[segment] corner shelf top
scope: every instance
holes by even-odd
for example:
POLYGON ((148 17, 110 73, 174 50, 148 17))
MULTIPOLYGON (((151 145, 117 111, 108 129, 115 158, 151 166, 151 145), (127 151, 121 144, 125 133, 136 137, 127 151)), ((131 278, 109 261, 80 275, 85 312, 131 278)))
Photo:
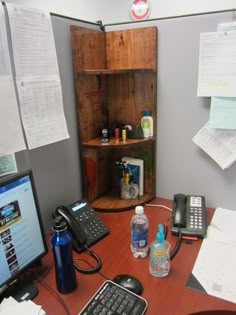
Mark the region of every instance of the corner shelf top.
POLYGON ((145 142, 151 142, 155 141, 155 137, 151 137, 142 139, 126 139, 125 141, 113 138, 109 139, 109 142, 107 143, 101 143, 101 137, 98 137, 96 138, 83 143, 82 145, 85 147, 99 147, 104 148, 127 146, 141 144, 145 142))
POLYGON ((138 68, 136 69, 106 69, 82 70, 77 71, 78 75, 102 75, 117 74, 121 74, 139 72, 143 73, 148 72, 156 72, 156 68, 138 68))

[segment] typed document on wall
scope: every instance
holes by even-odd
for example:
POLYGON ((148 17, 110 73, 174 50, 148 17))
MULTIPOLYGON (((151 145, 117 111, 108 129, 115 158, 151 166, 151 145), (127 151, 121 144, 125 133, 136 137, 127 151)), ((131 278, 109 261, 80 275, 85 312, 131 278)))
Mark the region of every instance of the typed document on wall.
POLYGON ((198 83, 198 96, 203 96, 236 97, 236 35, 236 30, 231 31, 212 32, 206 33, 201 33, 200 38, 199 68, 198 83))
POLYGON ((6 3, 9 18, 16 77, 17 88, 19 96, 21 114, 28 146, 31 149, 69 138, 63 107, 63 98, 59 73, 56 51, 50 14, 44 11, 8 3, 6 3))
POLYGON ((19 113, 16 97, 16 95, 12 73, 7 37, 6 25, 5 16, 2 4, 0 4, 0 101, 1 99, 0 106, 0 156, 4 156, 10 153, 17 152, 26 149, 19 113))

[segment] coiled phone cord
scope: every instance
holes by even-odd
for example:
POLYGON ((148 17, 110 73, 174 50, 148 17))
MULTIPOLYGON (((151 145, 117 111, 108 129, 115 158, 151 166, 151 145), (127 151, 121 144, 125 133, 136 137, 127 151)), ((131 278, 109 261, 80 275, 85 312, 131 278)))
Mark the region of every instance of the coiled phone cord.
POLYGON ((94 257, 93 258, 97 263, 97 265, 95 266, 93 266, 90 264, 88 265, 92 266, 90 269, 86 269, 82 268, 78 265, 75 262, 74 265, 75 269, 80 272, 86 274, 92 274, 97 272, 101 269, 102 265, 101 259, 91 250, 86 246, 88 245, 84 245, 85 250, 86 249, 90 256, 94 257))

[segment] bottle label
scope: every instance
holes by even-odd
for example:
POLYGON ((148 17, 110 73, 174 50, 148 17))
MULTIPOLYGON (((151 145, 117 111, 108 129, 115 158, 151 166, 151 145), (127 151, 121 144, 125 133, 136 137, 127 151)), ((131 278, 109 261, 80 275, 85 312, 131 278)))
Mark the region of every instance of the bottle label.
POLYGON ((147 240, 148 232, 146 231, 139 232, 133 231, 131 233, 132 246, 135 248, 143 248, 147 246, 147 240))
POLYGON ((167 256, 168 254, 166 250, 154 250, 153 255, 157 257, 163 256, 167 256))

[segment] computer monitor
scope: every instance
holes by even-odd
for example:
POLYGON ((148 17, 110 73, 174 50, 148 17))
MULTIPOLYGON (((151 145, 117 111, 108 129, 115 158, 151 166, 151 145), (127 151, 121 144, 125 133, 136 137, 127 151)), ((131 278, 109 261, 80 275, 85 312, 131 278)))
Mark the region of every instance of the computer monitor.
MULTIPOLYGON (((43 229, 34 181, 32 170, 27 170, 0 180, 0 297, 11 288, 10 284, 20 277, 25 269, 37 262, 47 253, 47 248, 45 236, 43 229)), ((24 283, 20 283, 19 287, 22 288, 22 297, 17 299, 29 299, 29 295, 36 295, 38 290, 32 290, 26 289, 26 294, 24 291, 24 283)))

